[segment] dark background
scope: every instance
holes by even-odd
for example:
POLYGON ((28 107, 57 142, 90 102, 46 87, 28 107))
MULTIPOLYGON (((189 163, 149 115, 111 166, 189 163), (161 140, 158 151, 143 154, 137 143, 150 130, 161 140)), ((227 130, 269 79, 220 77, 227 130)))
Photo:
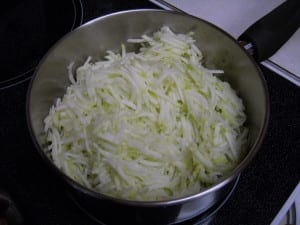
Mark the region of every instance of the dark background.
MULTIPOLYGON (((299 88, 295 85, 266 69, 262 68, 269 89, 271 109, 270 114, 270 120, 267 134, 262 146, 254 159, 242 174, 236 189, 230 199, 219 212, 213 222, 214 225, 251 225, 270 224, 299 181, 300 173, 300 160, 299 147, 300 141, 298 129, 300 124, 299 116, 300 112, 299 108, 300 102, 299 88)), ((26 96, 29 80, 17 85, 0 91, 0 189, 5 190, 15 202, 23 217, 26 224, 37 225, 96 225, 83 212, 79 210, 67 196, 59 181, 44 164, 34 147, 29 134, 26 121, 26 96)), ((87 0, 82 2, 84 7, 84 21, 112 12, 125 9, 140 8, 157 8, 146 0, 132 1, 97 1, 87 0)))

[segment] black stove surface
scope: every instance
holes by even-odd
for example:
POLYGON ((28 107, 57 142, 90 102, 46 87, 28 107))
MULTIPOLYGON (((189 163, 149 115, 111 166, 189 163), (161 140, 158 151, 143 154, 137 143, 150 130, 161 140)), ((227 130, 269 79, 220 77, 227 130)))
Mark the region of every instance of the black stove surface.
MULTIPOLYGON (((218 213, 212 224, 217 225, 238 225, 269 224, 275 216, 292 191, 299 181, 300 175, 300 161, 299 148, 300 140, 297 130, 300 126, 299 93, 299 88, 270 71, 262 68, 269 87, 271 107, 270 122, 266 138, 260 150, 254 160, 242 174, 239 182, 233 194, 229 200, 218 213)), ((16 85, 0 90, 0 139, 1 143, 0 152, 0 190, 7 192, 16 204, 24 220, 24 224, 37 225, 93 225, 97 224, 81 211, 66 194, 60 182, 45 165, 36 151, 27 128, 25 107, 27 90, 30 78, 16 85)), ((145 0, 113 0, 83 0, 82 4, 83 10, 83 23, 96 17, 121 10, 140 8, 158 8, 145 0)), ((28 28, 34 30, 34 27, 28 28)), ((14 68, 17 70, 22 68, 14 68)))
POLYGON ((50 47, 62 36, 81 24, 83 19, 81 0, 67 0, 63 1, 55 0, 15 0, 10 2, 7 6, 2 8, 0 16, 0 43, 1 49, 0 60, 2 64, 2 72, 0 78, 0 88, 8 87, 30 78, 35 67, 41 58, 50 47))

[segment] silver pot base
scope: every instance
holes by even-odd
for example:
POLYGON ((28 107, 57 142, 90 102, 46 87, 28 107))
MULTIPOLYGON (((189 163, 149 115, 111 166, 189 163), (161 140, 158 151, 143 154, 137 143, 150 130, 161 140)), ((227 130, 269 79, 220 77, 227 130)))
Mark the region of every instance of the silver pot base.
MULTIPOLYGON (((196 215, 191 216, 190 218, 186 218, 183 220, 179 218, 175 218, 173 222, 165 223, 156 223, 156 225, 200 225, 210 225, 213 220, 221 208, 225 205, 232 195, 240 179, 240 174, 233 181, 229 192, 223 199, 219 199, 215 204, 205 211, 200 213, 196 215)), ((67 192, 67 194, 79 209, 91 219, 100 225, 108 225, 125 224, 130 221, 124 221, 122 217, 120 216, 115 217, 112 212, 110 214, 112 221, 103 222, 103 213, 99 212, 100 213, 94 213, 89 210, 90 205, 82 204, 81 200, 77 195, 77 199, 73 192, 67 192), (120 220, 118 224, 116 220, 120 220)), ((147 218, 142 219, 138 216, 134 217, 130 223, 132 225, 144 225, 147 218)), ((196 211, 194 209, 190 211, 196 211)))

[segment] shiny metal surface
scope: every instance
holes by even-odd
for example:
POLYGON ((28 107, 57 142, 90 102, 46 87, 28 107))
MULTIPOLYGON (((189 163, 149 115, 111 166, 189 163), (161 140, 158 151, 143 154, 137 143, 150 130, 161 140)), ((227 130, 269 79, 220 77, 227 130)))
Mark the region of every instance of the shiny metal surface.
MULTIPOLYGON (((40 63, 31 82, 27 98, 27 118, 32 137, 40 154, 49 166, 70 185, 75 196, 82 200, 82 204, 89 204, 105 214, 112 210, 118 214, 126 214, 128 219, 136 218, 136 224, 168 224, 186 220, 203 212, 228 194, 233 181, 251 161, 262 143, 267 127, 269 111, 268 91, 263 77, 257 65, 243 48, 228 34, 209 23, 191 16, 174 12, 158 10, 132 10, 113 14, 93 20, 70 33, 61 39, 46 55, 40 63), (145 33, 149 34, 157 30, 163 25, 167 25, 177 33, 186 33, 192 31, 197 42, 204 55, 204 63, 207 67, 222 69, 226 72, 220 78, 229 82, 241 97, 246 105, 247 125, 250 131, 248 149, 249 153, 236 169, 228 176, 213 186, 196 194, 186 197, 167 201, 151 202, 140 202, 117 199, 94 192, 78 184, 60 172, 46 156, 44 152, 46 146, 43 128, 43 121, 55 99, 63 95, 68 84, 67 67, 71 62, 75 62, 75 67, 84 62, 88 56, 92 56, 95 60, 102 58, 106 50, 118 50, 121 43, 125 43, 128 38, 138 37, 145 33), (153 221, 153 215, 164 215, 157 220, 153 221)), ((128 44, 129 51, 133 46, 128 44)))

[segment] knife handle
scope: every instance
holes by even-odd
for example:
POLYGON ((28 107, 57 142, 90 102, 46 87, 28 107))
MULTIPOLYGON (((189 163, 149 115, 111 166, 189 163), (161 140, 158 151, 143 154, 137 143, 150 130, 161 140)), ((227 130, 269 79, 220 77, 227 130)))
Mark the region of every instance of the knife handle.
POLYGON ((300 25, 300 0, 287 0, 265 16, 249 27, 238 39, 239 41, 251 43, 253 46, 253 57, 258 61, 262 61, 269 58, 271 56, 293 35, 300 25))

